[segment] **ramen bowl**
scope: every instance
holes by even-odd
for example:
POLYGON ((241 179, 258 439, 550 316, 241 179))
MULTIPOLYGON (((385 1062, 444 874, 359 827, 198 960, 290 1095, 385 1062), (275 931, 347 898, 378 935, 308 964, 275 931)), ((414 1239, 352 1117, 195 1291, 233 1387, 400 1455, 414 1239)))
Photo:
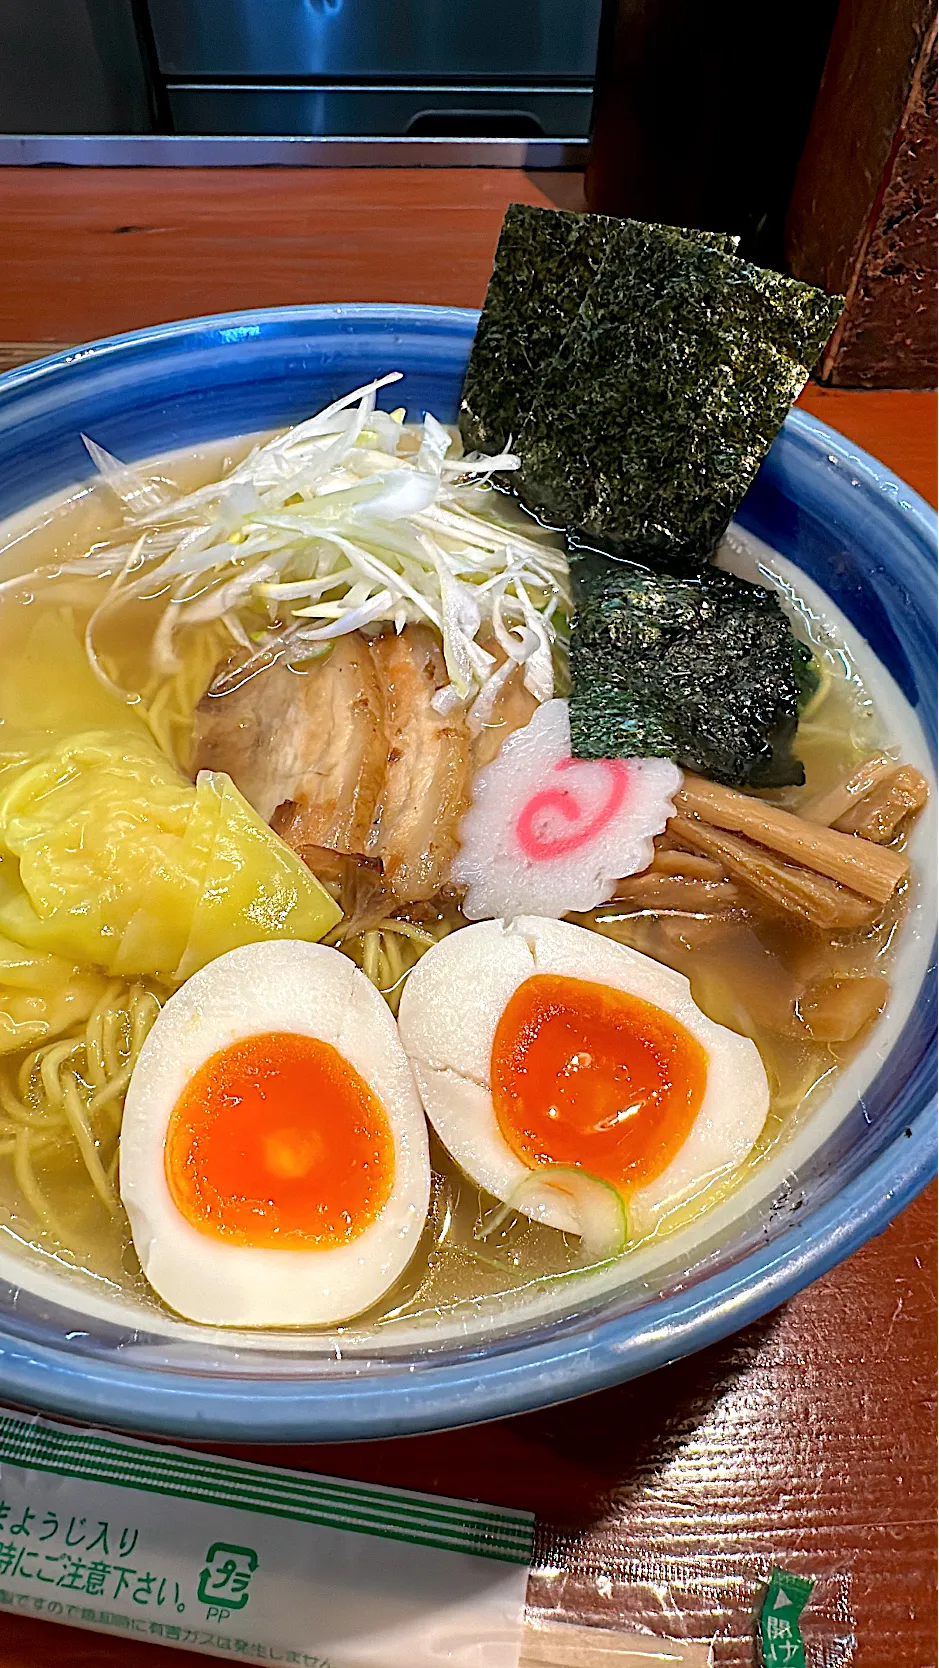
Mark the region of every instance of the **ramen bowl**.
MULTIPOLYGON (((910 841, 914 875, 887 1008, 828 1094, 728 1197, 699 1221, 565 1287, 424 1321, 323 1334, 225 1332, 191 1324, 0 1234, 0 1399, 78 1419, 166 1435, 258 1442, 348 1440, 460 1426, 558 1402, 653 1370, 723 1337, 776 1307, 883 1229, 926 1183, 935 1169, 932 798, 910 841)), ((395 369, 407 378, 384 403, 453 421, 478 315, 469 311, 396 306, 335 306, 249 312, 160 326, 69 351, 0 378, 0 515, 5 519, 88 478, 83 432, 127 461, 292 423, 348 389, 395 369)), ((756 552, 783 576, 797 569, 799 590, 841 633, 903 755, 928 773, 935 742, 935 515, 903 482, 827 427, 799 411, 792 412, 738 514, 737 524, 756 552)))

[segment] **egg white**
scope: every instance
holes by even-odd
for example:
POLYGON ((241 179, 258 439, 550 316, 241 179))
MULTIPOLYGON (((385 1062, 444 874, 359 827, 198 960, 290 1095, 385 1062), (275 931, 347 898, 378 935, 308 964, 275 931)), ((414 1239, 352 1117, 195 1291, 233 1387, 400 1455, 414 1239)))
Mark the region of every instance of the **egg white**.
MULTIPOLYGON (((637 951, 569 922, 519 916, 511 922, 485 921, 451 934, 426 954, 411 973, 402 995, 398 1024, 428 1117, 455 1162, 474 1183, 500 1199, 508 1201, 532 1171, 511 1149, 498 1126, 490 1090, 490 1061, 496 1028, 507 1003, 520 984, 537 973, 567 976, 623 990, 656 1006, 674 1018, 703 1046, 707 1056, 706 1088, 699 1111, 679 1152, 659 1175, 627 1197, 630 1234, 635 1237, 652 1232, 671 1211, 701 1191, 709 1182, 742 1162, 760 1134, 769 1108, 768 1079, 755 1043, 710 1020, 694 1003, 687 978, 637 951)), ((546 1195, 518 1206, 526 1214, 561 1230, 576 1231, 576 1223, 563 1205, 546 1195)))
POLYGON ((127 1094, 120 1145, 120 1188, 141 1266, 151 1286, 172 1309, 189 1319, 222 1326, 259 1327, 320 1325, 347 1319, 372 1305, 402 1273, 416 1248, 428 1211, 430 1180, 427 1128, 413 1078, 390 1009, 364 974, 339 951, 300 941, 271 941, 230 951, 198 972, 167 1002, 142 1048, 127 1094), (244 1247, 203 1233, 182 1216, 172 1198, 165 1175, 164 1146, 170 1116, 192 1075, 214 1054, 243 1039, 272 1032, 297 1033, 331 1044, 362 1078, 382 1104, 394 1138, 394 1174, 391 1194, 376 1219, 347 1245, 306 1250, 244 1247))

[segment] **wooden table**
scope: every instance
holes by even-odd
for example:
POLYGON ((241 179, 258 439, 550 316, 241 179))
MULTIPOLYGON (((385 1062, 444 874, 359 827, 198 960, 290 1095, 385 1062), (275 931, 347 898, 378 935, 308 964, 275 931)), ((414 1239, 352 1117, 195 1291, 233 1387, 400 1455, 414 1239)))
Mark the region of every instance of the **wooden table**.
MULTIPOLYGON (((540 1514, 542 1562, 552 1571, 532 1580, 530 1602, 551 1614, 610 1626, 635 1621, 662 1632, 716 1640, 715 1662, 742 1666, 752 1660, 750 1609, 770 1562, 816 1577, 819 1585, 804 1624, 813 1668, 935 1668, 935 1189, 930 1189, 878 1239, 778 1312, 708 1351, 648 1378, 564 1407, 459 1433, 360 1446, 263 1450, 267 1461, 523 1506, 540 1514)), ((35 354, 34 342, 71 343, 173 317, 262 304, 371 299, 479 305, 502 215, 510 199, 580 207, 578 177, 487 172, 9 171, 0 174, 5 259, 0 275, 0 364, 35 354)), ((935 502, 935 400, 931 394, 826 392, 812 387, 801 403, 886 462, 935 502)), ((157 1664, 157 1649, 5 1615, 0 1620, 0 1668, 157 1664)), ((180 1665, 206 1660, 178 1651, 180 1665)))

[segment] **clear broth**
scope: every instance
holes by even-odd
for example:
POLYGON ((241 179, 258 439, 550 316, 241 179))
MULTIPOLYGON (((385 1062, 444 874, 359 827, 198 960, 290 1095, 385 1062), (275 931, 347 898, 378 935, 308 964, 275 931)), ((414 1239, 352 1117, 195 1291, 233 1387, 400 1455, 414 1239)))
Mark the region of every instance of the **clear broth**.
MULTIPOLYGON (((861 933, 825 936, 782 920, 757 905, 717 924, 692 913, 604 907, 587 923, 688 975, 696 1001, 715 1020, 753 1037, 767 1066, 772 1092, 770 1115, 759 1142, 743 1167, 716 1180, 694 1204, 674 1213, 666 1228, 679 1227, 703 1213, 747 1177, 807 1113, 867 1033, 846 1044, 816 1044, 779 1022, 793 989, 810 979, 885 971, 904 904, 898 899, 871 928, 861 933)), ((475 1306, 494 1296, 529 1291, 548 1279, 582 1272, 578 1241, 517 1216, 483 1239, 479 1229, 496 1204, 458 1173, 439 1143, 433 1142, 433 1197, 423 1240, 405 1276, 374 1310, 356 1320, 355 1330, 475 1306)), ((0 1157, 0 1228, 42 1256, 74 1268, 153 1306, 159 1303, 141 1275, 124 1213, 112 1218, 90 1188, 87 1170, 70 1140, 44 1157, 40 1179, 54 1200, 62 1234, 53 1236, 39 1228, 6 1157, 0 1157)), ((812 641, 827 677, 823 697, 799 730, 799 748, 807 770, 805 786, 765 796, 792 809, 839 782, 862 760, 881 748, 879 715, 842 642, 795 597, 790 611, 800 634, 812 641)), ((121 533, 121 510, 105 485, 79 489, 62 502, 22 514, 0 531, 0 578, 75 559, 121 533)), ((242 458, 257 437, 252 435, 137 467, 185 492, 218 477, 242 458)), ((103 594, 107 579, 62 580, 48 595, 0 597, 0 640, 15 641, 24 608, 60 607, 66 595, 79 630, 103 594)), ((140 635, 123 635, 113 648, 125 687, 143 689, 149 680, 144 648, 153 621, 142 608, 140 635)), ((186 715, 166 746, 185 763, 186 715)), ((193 666, 192 701, 199 699, 211 666, 193 666)), ((523 514, 501 499, 500 510, 508 519, 523 514)), ((22 1057, 7 1055, 5 1069, 14 1075, 22 1057)))

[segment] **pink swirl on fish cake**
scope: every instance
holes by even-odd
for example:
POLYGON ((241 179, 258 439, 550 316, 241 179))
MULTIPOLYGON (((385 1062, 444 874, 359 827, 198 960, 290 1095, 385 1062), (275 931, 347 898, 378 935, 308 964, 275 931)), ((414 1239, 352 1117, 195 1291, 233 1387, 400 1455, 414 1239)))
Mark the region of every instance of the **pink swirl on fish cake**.
MULTIPOLYGON (((600 766, 609 777, 606 798, 593 812, 585 814, 574 790, 566 787, 547 787, 534 794, 524 805, 518 815, 515 828, 516 837, 523 854, 533 861, 549 861, 582 849, 606 829, 622 808, 626 797, 630 772, 628 763, 622 759, 590 762, 587 768, 595 770, 600 766), (538 831, 537 820, 550 812, 569 823, 582 825, 567 832, 553 835, 538 831)), ((554 771, 564 771, 584 765, 585 761, 564 757, 553 764, 554 771)))

